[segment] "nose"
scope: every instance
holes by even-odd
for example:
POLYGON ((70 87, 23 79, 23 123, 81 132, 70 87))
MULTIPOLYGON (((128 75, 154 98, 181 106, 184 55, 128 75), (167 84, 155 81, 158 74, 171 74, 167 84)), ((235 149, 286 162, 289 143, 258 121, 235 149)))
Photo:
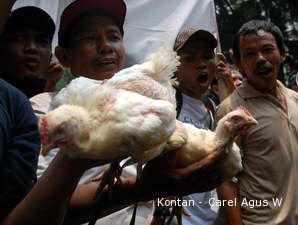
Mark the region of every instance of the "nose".
POLYGON ((105 37, 104 37, 99 40, 97 48, 99 54, 100 53, 107 53, 112 52, 112 48, 113 49, 110 41, 105 37))
POLYGON ((206 61, 201 59, 197 59, 196 68, 202 70, 207 69, 207 62, 206 61))
POLYGON ((235 86, 237 87, 241 85, 242 84, 242 80, 240 78, 236 78, 234 81, 235 86))
POLYGON ((35 54, 37 53, 39 49, 39 45, 36 42, 36 41, 31 38, 31 39, 26 40, 24 44, 24 51, 27 53, 35 54))
POLYGON ((260 64, 265 63, 263 62, 267 61, 263 54, 260 52, 257 54, 257 63, 260 64))

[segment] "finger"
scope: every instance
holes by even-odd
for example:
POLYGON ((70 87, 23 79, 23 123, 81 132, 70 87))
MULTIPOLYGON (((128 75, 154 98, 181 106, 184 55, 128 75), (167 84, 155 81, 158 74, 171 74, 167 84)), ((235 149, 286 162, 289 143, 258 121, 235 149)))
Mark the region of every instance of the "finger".
POLYGON ((218 70, 216 73, 216 78, 219 79, 227 79, 231 76, 230 75, 227 71, 223 70, 218 70))
POLYGON ((56 73, 61 74, 62 74, 63 70, 63 67, 59 66, 54 66, 49 68, 48 69, 48 73, 53 73, 58 74, 56 73))
POLYGON ((225 63, 226 65, 228 62, 226 58, 222 53, 217 53, 216 55, 217 61, 221 61, 225 63))
POLYGON ((227 71, 223 68, 219 68, 216 70, 216 74, 222 75, 227 71))
POLYGON ((225 68, 227 67, 227 64, 225 62, 221 61, 219 61, 216 66, 218 67, 225 68))
POLYGON ((197 170, 200 170, 212 164, 214 160, 221 156, 222 153, 223 155, 224 149, 220 149, 213 152, 202 159, 198 161, 193 163, 186 167, 177 169, 171 169, 166 172, 172 177, 177 178, 183 178, 188 176, 195 172, 200 172, 197 170))

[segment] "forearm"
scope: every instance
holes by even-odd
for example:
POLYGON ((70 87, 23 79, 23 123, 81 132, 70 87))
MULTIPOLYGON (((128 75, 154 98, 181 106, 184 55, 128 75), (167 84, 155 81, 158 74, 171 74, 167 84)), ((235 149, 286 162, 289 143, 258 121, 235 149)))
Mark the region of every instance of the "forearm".
POLYGON ((69 205, 69 200, 79 180, 85 169, 80 166, 76 166, 71 160, 59 152, 44 174, 37 182, 32 189, 23 200, 23 201, 18 204, 6 218, 3 225, 16 225, 20 224, 41 225, 39 224, 50 225, 62 224, 66 212, 69 205))
MULTIPOLYGON (((144 201, 175 195, 185 195, 197 192, 204 192, 213 189, 221 183, 221 177, 215 166, 211 166, 211 162, 215 165, 220 165, 217 160, 221 160, 220 156, 224 149, 211 154, 198 164, 198 171, 193 173, 193 175, 181 180, 169 177, 166 173, 159 172, 164 170, 165 163, 162 158, 156 159, 149 162, 145 167, 142 173, 142 178, 140 183, 137 183, 135 177, 130 177, 130 179, 126 179, 119 183, 117 183, 112 193, 112 199, 110 199, 106 188, 104 191, 103 197, 100 202, 101 213, 96 216, 102 217, 134 203, 140 201, 144 201), (191 185, 184 185, 186 184, 193 184, 191 185)), ((72 196, 70 207, 64 224, 76 224, 88 221, 91 215, 94 211, 94 198, 98 185, 93 183, 94 184, 83 185, 79 185, 72 196)))
POLYGON ((152 195, 144 197, 144 195, 140 189, 140 186, 136 184, 134 176, 129 179, 124 180, 120 183, 117 183, 114 187, 112 191, 112 199, 109 198, 109 194, 107 189, 105 189, 101 200, 97 206, 95 206, 94 201, 94 196, 99 184, 95 183, 80 185, 77 187, 71 199, 70 207, 65 220, 65 224, 78 224, 83 223, 89 221, 90 217, 94 211, 95 207, 100 207, 100 214, 96 215, 100 218, 110 214, 128 206, 133 204, 138 201, 148 200, 153 198, 152 195))
POLYGON ((0 33, 2 33, 3 28, 6 21, 10 14, 10 12, 16 0, 1 0, 0 3, 0 33))
POLYGON ((231 200, 234 202, 236 202, 237 203, 232 205, 234 206, 229 206, 226 204, 225 203, 224 210, 229 225, 243 225, 241 217, 241 208, 238 193, 236 186, 234 183, 227 181, 226 181, 219 186, 217 190, 218 192, 218 196, 220 200, 231 200))

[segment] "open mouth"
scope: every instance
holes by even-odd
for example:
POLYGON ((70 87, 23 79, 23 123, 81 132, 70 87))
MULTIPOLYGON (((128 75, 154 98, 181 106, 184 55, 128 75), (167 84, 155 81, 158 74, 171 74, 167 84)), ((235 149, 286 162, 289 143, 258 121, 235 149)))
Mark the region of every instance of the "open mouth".
POLYGON ((101 59, 103 60, 97 59, 99 60, 96 60, 95 64, 98 66, 114 66, 116 64, 115 60, 111 59, 101 59))
POLYGON ((26 59, 25 62, 26 66, 33 69, 34 68, 38 67, 39 63, 39 61, 34 59, 26 59))
POLYGON ((196 80, 200 83, 206 83, 208 80, 208 74, 199 74, 198 76, 197 74, 196 80))
POLYGON ((260 68, 256 71, 256 74, 259 76, 265 76, 272 72, 273 70, 271 66, 264 66, 260 68))

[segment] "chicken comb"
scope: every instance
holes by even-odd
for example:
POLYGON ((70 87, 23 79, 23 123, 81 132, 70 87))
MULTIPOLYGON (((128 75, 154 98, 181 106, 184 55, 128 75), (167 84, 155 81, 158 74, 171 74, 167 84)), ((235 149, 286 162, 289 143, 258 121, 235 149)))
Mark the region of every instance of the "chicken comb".
POLYGON ((245 114, 249 115, 247 116, 252 116, 251 112, 245 107, 245 106, 241 105, 237 107, 236 106, 236 110, 241 110, 245 112, 245 114))

